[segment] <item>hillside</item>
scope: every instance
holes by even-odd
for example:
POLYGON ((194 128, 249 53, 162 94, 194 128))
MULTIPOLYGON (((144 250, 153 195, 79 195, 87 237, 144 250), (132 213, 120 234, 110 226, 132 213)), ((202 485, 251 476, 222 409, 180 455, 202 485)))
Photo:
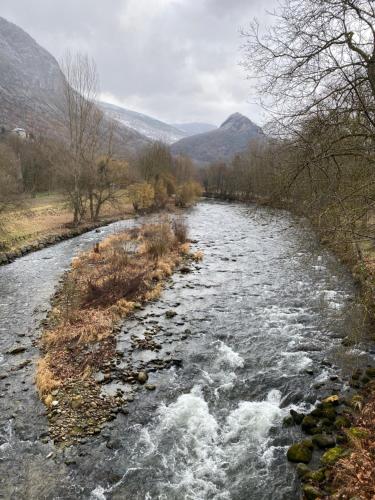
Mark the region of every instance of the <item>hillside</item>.
POLYGON ((194 160, 203 163, 207 163, 217 161, 226 161, 231 159, 237 154, 243 152, 247 149, 250 140, 258 138, 263 140, 264 134, 261 128, 255 124, 249 119, 239 113, 235 113, 228 118, 218 129, 204 133, 185 138, 172 145, 172 153, 190 156, 194 160))
POLYGON ((196 122, 191 122, 193 123, 182 123, 172 124, 172 126, 182 131, 187 137, 199 134, 204 133, 217 129, 217 126, 212 124, 196 122))
POLYGON ((100 102, 99 105, 106 115, 116 120, 127 127, 138 132, 152 140, 162 141, 168 144, 171 144, 189 135, 173 126, 151 117, 144 114, 133 111, 117 106, 108 103, 100 102))
MULTIPOLYGON (((0 124, 8 128, 22 127, 37 134, 63 137, 65 133, 63 110, 64 105, 63 78, 59 65, 54 57, 18 26, 0 17, 0 124)), ((137 132, 122 125, 117 130, 115 140, 116 149, 122 153, 132 155, 145 145, 149 143, 148 139, 137 132)))

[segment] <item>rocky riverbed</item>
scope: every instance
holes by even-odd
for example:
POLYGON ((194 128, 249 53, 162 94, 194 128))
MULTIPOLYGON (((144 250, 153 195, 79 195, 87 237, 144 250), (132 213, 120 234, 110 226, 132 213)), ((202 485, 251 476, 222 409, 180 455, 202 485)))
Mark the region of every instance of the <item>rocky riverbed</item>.
MULTIPOLYGON (((124 400, 123 411, 114 412, 112 421, 98 434, 83 439, 74 447, 56 448, 49 436, 46 410, 37 397, 33 383, 40 321, 45 318, 54 289, 76 252, 133 222, 118 223, 26 256, 0 269, 0 392, 2 407, 0 422, 0 497, 16 499, 221 499, 298 499, 299 483, 294 466, 286 461, 287 448, 305 437, 298 426, 285 427, 282 422, 292 409, 301 414, 313 410, 316 401, 342 389, 359 364, 373 363, 373 353, 364 342, 348 347, 342 346, 342 339, 351 335, 356 323, 355 287, 347 270, 328 252, 319 246, 311 230, 300 221, 283 212, 207 201, 187 214, 191 234, 205 254, 204 261, 194 266, 191 273, 176 273, 158 302, 139 309, 123 325, 116 340, 117 360, 97 375, 103 393, 124 400), (146 373, 147 380, 138 380, 139 373, 146 373)), ((88 406, 94 419, 96 411, 88 406)))

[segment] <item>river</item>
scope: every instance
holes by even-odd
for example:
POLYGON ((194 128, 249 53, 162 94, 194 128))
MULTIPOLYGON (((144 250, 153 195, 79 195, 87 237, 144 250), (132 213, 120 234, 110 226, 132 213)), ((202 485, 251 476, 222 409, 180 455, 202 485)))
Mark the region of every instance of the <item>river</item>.
POLYGON ((155 391, 137 390, 129 403, 129 415, 120 415, 98 436, 65 450, 56 450, 48 438, 45 409, 38 399, 32 382, 37 356, 38 326, 48 311, 50 296, 76 253, 111 233, 132 225, 134 221, 123 221, 23 257, 0 269, 0 499, 113 499, 150 500, 211 499, 256 500, 295 499, 299 496, 295 469, 284 459, 288 445, 301 437, 297 428, 283 428, 282 421, 291 409, 307 409, 319 398, 342 386, 348 361, 342 352, 341 341, 353 328, 356 291, 350 275, 331 253, 321 247, 307 223, 285 212, 231 203, 203 202, 186 214, 191 236, 205 256, 189 275, 176 273, 158 302, 150 304, 125 323, 118 339, 118 350, 127 348, 131 336, 142 336, 144 331, 157 327, 157 340, 164 346, 160 354, 145 351, 133 352, 134 360, 144 364, 154 361, 155 356, 179 358, 179 365, 150 373, 150 383, 157 385, 155 391), (17 354, 6 354, 15 345, 26 350, 17 354), (172 309, 178 314, 172 319, 166 319, 165 312, 172 309))

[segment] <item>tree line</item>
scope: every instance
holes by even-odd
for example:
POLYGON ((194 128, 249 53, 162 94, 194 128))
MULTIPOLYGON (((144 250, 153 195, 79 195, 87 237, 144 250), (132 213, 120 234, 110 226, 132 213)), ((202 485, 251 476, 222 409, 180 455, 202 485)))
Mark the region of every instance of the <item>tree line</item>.
POLYGON ((374 242, 375 162, 375 4, 369 0, 284 0, 273 14, 273 24, 267 30, 254 21, 247 31, 243 32, 245 57, 243 63, 250 75, 257 77, 258 86, 257 91, 262 97, 264 106, 273 113, 268 127, 268 139, 249 144, 249 150, 228 164, 212 164, 201 176, 206 191, 224 198, 261 201, 289 208, 310 218, 326 240, 335 245, 346 258, 355 259, 374 242))
POLYGON ((98 96, 99 80, 94 62, 85 55, 67 53, 61 65, 63 77, 64 101, 61 106, 66 134, 60 141, 52 138, 31 133, 24 137, 2 128, 0 132, 0 213, 22 202, 23 198, 45 192, 59 192, 63 194, 72 212, 72 221, 75 226, 85 220, 97 221, 106 205, 115 205, 126 196, 133 205, 135 210, 146 211, 155 208, 164 208, 171 199, 180 207, 191 203, 200 193, 200 187, 196 179, 196 168, 188 158, 172 156, 167 145, 160 142, 151 143, 134 157, 126 159, 118 153, 115 142, 117 122, 106 117, 96 104, 98 96))

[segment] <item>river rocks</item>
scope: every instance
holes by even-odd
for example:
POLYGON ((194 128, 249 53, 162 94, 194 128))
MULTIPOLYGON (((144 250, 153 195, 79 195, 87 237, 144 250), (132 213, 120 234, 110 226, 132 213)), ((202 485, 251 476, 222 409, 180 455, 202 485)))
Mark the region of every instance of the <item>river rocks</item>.
POLYGON ((307 416, 304 416, 301 424, 302 429, 306 432, 311 432, 311 430, 316 428, 317 426, 318 420, 313 416, 309 415, 305 415, 307 416))
POLYGON ((329 448, 335 446, 336 442, 334 437, 330 435, 318 434, 317 434, 312 437, 312 441, 318 448, 323 449, 329 448))
POLYGON ((301 441, 303 442, 293 444, 287 451, 287 457, 289 461, 296 463, 302 463, 306 464, 310 462, 312 457, 312 450, 306 441, 301 441))
POLYGON ((180 272, 183 274, 187 274, 192 272, 192 269, 191 268, 187 266, 184 266, 180 268, 180 272))
POLYGON ((321 491, 317 488, 309 484, 305 484, 303 488, 303 492, 307 500, 314 500, 323 496, 324 496, 323 492, 321 491))
POLYGON ((21 345, 16 345, 18 344, 14 345, 6 351, 6 354, 14 355, 22 353, 26 351, 26 347, 21 345))
POLYGON ((167 319, 171 319, 177 315, 177 312, 173 310, 170 310, 166 311, 165 315, 167 319))
POLYGON ((156 385, 152 384, 147 384, 146 383, 145 388, 150 391, 154 391, 156 389, 156 385))
POLYGON ((337 446, 330 449, 323 454, 321 458, 321 462, 326 465, 332 465, 337 462, 340 458, 346 454, 346 450, 342 447, 341 446, 337 446))
POLYGON ((366 375, 367 377, 373 379, 371 378, 375 378, 375 368, 373 367, 369 368, 367 368, 366 371, 366 375))
POLYGON ((328 397, 327 397, 324 399, 322 401, 323 404, 328 404, 337 405, 340 403, 340 399, 338 395, 332 395, 328 397))
POLYGON ((147 382, 148 378, 148 374, 146 372, 142 371, 140 372, 139 372, 137 376, 137 380, 142 384, 145 384, 147 382))
POLYGON ((299 413, 296 411, 292 409, 290 411, 291 418, 292 417, 294 422, 296 425, 300 425, 302 422, 304 418, 304 414, 303 413, 299 413))

